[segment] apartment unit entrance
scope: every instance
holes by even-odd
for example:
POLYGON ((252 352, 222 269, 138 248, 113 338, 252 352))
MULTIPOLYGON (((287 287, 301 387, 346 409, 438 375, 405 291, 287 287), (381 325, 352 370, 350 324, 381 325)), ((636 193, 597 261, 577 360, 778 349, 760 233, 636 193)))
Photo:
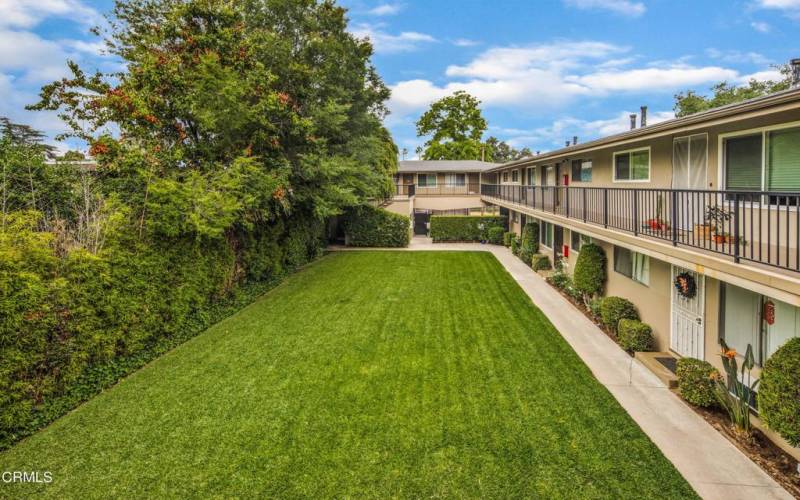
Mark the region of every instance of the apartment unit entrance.
POLYGON ((676 266, 672 266, 671 297, 671 320, 670 349, 681 356, 704 359, 704 338, 705 320, 704 316, 705 304, 705 279, 704 275, 676 266))
POLYGON ((429 226, 431 214, 431 210, 415 209, 414 214, 414 234, 419 235, 426 236, 428 233, 429 226))

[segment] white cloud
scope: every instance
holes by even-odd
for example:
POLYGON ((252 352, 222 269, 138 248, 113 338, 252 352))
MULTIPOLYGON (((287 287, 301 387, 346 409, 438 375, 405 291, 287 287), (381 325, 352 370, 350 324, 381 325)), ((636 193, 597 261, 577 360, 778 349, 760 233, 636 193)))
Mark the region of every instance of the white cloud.
POLYGON ((404 5, 398 3, 392 4, 385 3, 387 4, 382 4, 368 11, 368 14, 376 16, 385 16, 396 15, 403 9, 404 5))
POLYGON ((769 33, 771 30, 771 26, 767 22, 757 21, 753 21, 755 22, 751 22, 751 27, 755 30, 761 33, 769 33))
POLYGON ((629 92, 635 93, 670 92, 697 85, 725 80, 736 81, 740 76, 737 71, 718 66, 698 66, 680 62, 661 62, 658 66, 629 67, 636 57, 626 57, 628 48, 606 43, 589 41, 577 42, 559 41, 554 43, 524 47, 493 48, 485 51, 466 64, 449 66, 445 72, 450 81, 438 85, 427 79, 415 79, 399 82, 392 86, 392 95, 389 106, 393 113, 401 116, 424 109, 433 101, 457 90, 464 90, 480 99, 485 106, 514 106, 530 111, 546 111, 555 109, 583 97, 601 97, 612 93, 629 92))
POLYGON ((767 65, 772 62, 769 58, 757 52, 752 51, 744 52, 736 50, 730 50, 724 51, 714 48, 708 48, 705 52, 709 57, 732 63, 750 63, 760 65, 767 65))
POLYGON ((452 41, 453 45, 460 47, 466 47, 475 46, 480 44, 481 43, 477 41, 464 38, 459 38, 452 41))
POLYGON ((646 9, 645 5, 640 2, 635 2, 627 0, 564 0, 567 5, 583 9, 596 9, 607 10, 619 14, 632 17, 638 17, 645 13, 646 9))
POLYGON ((435 38, 427 34, 415 32, 402 32, 397 35, 392 35, 384 31, 382 24, 373 25, 362 23, 354 26, 351 31, 354 36, 361 38, 368 38, 372 43, 376 53, 382 53, 387 54, 405 52, 409 52, 417 50, 424 44, 436 42, 435 38))
POLYGON ((101 17, 96 10, 84 4, 78 0, 0 0, 0 26, 23 28, 32 28, 48 17, 62 17, 71 19, 86 25, 96 24, 101 21, 101 17))
POLYGON ((63 51, 60 44, 40 37, 34 33, 25 31, 0 30, 0 71, 14 71, 22 73, 24 81, 38 82, 60 78, 65 74, 67 54, 63 51))
POLYGON ((761 7, 773 9, 788 10, 800 9, 800 0, 758 0, 758 3, 761 7))

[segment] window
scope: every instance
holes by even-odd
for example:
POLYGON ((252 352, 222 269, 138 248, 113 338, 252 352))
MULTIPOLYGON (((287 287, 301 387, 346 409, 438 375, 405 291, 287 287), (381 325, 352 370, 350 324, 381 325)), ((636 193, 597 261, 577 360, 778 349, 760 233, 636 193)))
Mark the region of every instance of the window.
POLYGON ((516 223, 519 222, 519 214, 518 212, 512 211, 512 222, 516 223))
POLYGON ((516 170, 512 170, 512 182, 516 182, 515 183, 519 182, 519 170, 515 169, 516 170))
POLYGON ((726 189, 740 191, 760 191, 762 186, 762 134, 726 139, 724 148, 725 162, 726 189))
POLYGON ((509 179, 508 171, 504 171, 502 175, 502 182, 507 183, 509 179))
MULTIPOLYGON (((763 131, 724 139, 724 168, 726 189, 738 191, 784 191, 795 192, 800 190, 800 127, 790 127, 763 131)), ((771 202, 775 203, 777 197, 772 197, 771 202)))
POLYGON ((418 185, 421 187, 436 187, 437 183, 437 174, 418 174, 418 185))
POLYGON ((650 148, 614 153, 614 182, 626 182, 649 181, 650 175, 650 148))
POLYGON ((445 174, 445 184, 448 186, 464 186, 466 183, 466 174, 462 173, 458 173, 454 174, 445 174))
POLYGON ((571 167, 571 180, 574 182, 591 182, 592 174, 592 160, 573 160, 571 167))
POLYGON ((541 244, 550 248, 553 248, 554 232, 554 228, 553 224, 541 220, 540 231, 540 242, 541 244))
POLYGON ((571 242, 570 246, 573 251, 579 252, 582 245, 587 243, 591 243, 591 238, 576 231, 570 230, 571 242))
POLYGON ((645 285, 649 285, 649 257, 639 253, 631 251, 625 248, 614 246, 614 271, 628 277, 635 281, 645 285))
POLYGON ((527 168, 527 183, 532 186, 536 184, 535 179, 535 167, 529 167, 531 168, 527 168))

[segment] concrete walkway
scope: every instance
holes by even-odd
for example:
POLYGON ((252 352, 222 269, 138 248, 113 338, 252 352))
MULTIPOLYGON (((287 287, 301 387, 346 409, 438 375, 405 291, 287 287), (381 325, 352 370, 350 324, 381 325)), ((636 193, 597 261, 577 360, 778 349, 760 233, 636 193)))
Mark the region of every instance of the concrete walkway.
POLYGON ((791 495, 674 394, 640 362, 629 356, 588 319, 530 268, 503 246, 472 244, 433 244, 430 238, 414 237, 408 250, 445 250, 488 251, 494 255, 556 328, 591 370, 597 380, 607 388, 634 420, 687 480, 700 496, 706 499, 734 500, 771 499, 792 499, 791 495))

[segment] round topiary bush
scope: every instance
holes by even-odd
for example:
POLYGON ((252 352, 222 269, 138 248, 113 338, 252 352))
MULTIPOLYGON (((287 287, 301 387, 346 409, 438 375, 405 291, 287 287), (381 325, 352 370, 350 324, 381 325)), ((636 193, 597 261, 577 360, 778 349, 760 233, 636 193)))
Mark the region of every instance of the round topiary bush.
POLYGON ((800 446, 800 338, 793 338, 781 347, 766 361, 761 376, 760 388, 758 392, 758 409, 765 423, 771 428, 776 431, 793 446, 800 446))
POLYGON ((628 319, 639 320, 640 318, 635 306, 627 299, 620 297, 611 296, 603 299, 600 305, 600 314, 601 320, 605 326, 615 333, 617 332, 619 321, 623 319, 628 319))
POLYGON ((539 242, 539 225, 536 223, 528 223, 523 227, 521 238, 521 250, 532 256, 538 252, 539 242))
POLYGON ((604 283, 606 276, 606 257, 602 248, 595 244, 589 243, 583 245, 580 250, 573 275, 573 279, 575 288, 586 296, 590 297, 602 293, 604 283))
POLYGON ((682 397, 691 404, 702 407, 709 407, 716 404, 714 374, 715 376, 718 372, 709 362, 693 358, 682 358, 678 360, 676 372, 678 379, 678 386, 682 397))
POLYGON ((503 227, 499 226, 492 226, 487 231, 487 239, 489 243, 497 245, 503 244, 504 233, 505 231, 503 227))
POLYGON ((655 343, 652 333, 652 329, 649 325, 638 320, 630 319, 621 319, 618 324, 618 340, 621 347, 626 350, 632 352, 648 352, 654 350, 655 343))

